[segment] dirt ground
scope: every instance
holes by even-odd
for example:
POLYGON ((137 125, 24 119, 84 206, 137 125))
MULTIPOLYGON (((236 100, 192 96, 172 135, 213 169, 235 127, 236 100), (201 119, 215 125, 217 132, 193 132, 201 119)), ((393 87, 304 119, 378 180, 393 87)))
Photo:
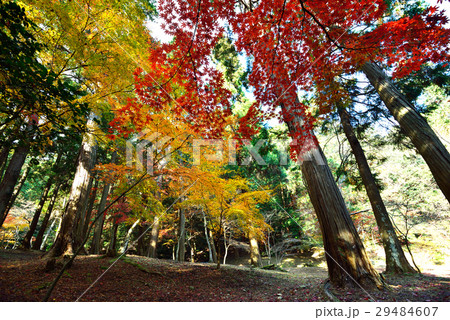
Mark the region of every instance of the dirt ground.
MULTIPOLYGON (((245 266, 226 265, 217 270, 214 265, 206 263, 185 263, 134 256, 129 256, 120 260, 106 272, 115 259, 98 256, 82 256, 77 258, 73 265, 63 276, 52 294, 51 301, 76 301, 79 297, 81 301, 302 301, 331 301, 322 288, 328 276, 324 267, 300 265, 294 267, 286 268, 286 272, 256 269, 245 266), (94 285, 80 298, 83 293, 92 283, 94 285)), ((59 265, 52 271, 45 271, 45 261, 40 258, 43 253, 34 251, 0 250, 0 301, 42 301, 50 284, 59 271, 59 265)), ((331 292, 341 301, 450 301, 450 278, 428 275, 415 276, 386 276, 386 280, 391 286, 391 290, 384 291, 374 290, 365 292, 358 288, 348 289, 331 288, 331 292)))

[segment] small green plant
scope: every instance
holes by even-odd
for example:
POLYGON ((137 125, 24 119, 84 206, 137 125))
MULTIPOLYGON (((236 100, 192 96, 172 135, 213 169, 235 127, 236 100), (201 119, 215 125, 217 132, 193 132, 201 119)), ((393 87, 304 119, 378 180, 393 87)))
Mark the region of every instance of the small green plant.
POLYGON ((434 255, 433 256, 433 263, 436 265, 443 265, 445 262, 445 258, 441 251, 436 251, 434 255))

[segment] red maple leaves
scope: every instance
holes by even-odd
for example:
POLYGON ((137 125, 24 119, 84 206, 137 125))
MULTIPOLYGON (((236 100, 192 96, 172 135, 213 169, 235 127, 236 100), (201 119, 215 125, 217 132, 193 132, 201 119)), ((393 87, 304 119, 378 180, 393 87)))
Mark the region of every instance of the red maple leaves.
MULTIPOLYGON (((365 61, 376 60, 393 67, 394 76, 402 77, 417 69, 427 61, 436 62, 449 59, 446 50, 450 31, 442 26, 448 21, 444 15, 433 7, 413 17, 406 17, 383 23, 386 7, 385 0, 339 0, 311 1, 261 0, 256 7, 239 12, 232 1, 189 0, 185 1, 165 0, 159 2, 159 10, 165 32, 175 37, 170 44, 151 43, 149 53, 150 68, 146 70, 138 69, 135 73, 135 86, 138 97, 117 111, 120 119, 121 112, 137 122, 137 128, 151 120, 151 113, 169 109, 178 120, 188 122, 196 132, 201 132, 208 137, 220 136, 225 124, 225 118, 231 114, 231 92, 225 88, 222 74, 213 65, 210 56, 219 39, 223 36, 226 25, 230 30, 237 50, 251 57, 252 71, 249 77, 249 83, 254 89, 254 94, 257 101, 240 121, 239 132, 244 138, 253 135, 257 129, 256 122, 275 116, 285 121, 296 117, 302 120, 292 138, 302 141, 311 137, 313 118, 308 114, 306 105, 299 103, 297 96, 298 89, 309 91, 313 86, 326 97, 316 100, 322 113, 330 112, 332 103, 332 96, 342 94, 332 85, 338 75, 355 73, 365 61), (290 105, 288 114, 280 113, 275 109, 281 104, 290 105)), ((115 120, 116 128, 121 120, 115 120)))

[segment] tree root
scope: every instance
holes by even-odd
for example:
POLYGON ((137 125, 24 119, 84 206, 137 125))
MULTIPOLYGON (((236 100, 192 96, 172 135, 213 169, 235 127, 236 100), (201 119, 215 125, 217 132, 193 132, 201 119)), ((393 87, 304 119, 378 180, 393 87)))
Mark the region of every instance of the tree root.
POLYGON ((328 278, 325 282, 322 288, 325 294, 331 301, 336 302, 342 302, 330 291, 331 285, 330 279, 328 278))

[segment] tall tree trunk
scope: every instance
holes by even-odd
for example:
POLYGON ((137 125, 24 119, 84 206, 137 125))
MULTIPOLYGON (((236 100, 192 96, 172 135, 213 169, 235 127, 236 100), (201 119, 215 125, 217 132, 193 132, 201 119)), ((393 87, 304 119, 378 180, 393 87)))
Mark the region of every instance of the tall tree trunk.
MULTIPOLYGON (((90 252, 92 254, 100 254, 101 248, 102 247, 101 242, 101 238, 103 229, 104 221, 106 213, 105 212, 97 221, 95 227, 93 240, 91 245, 90 252)), ((103 189, 101 198, 97 212, 101 212, 105 209, 107 201, 107 198, 110 192, 111 185, 106 183, 103 189)))
POLYGON ((406 99, 402 93, 395 87, 381 68, 376 63, 368 62, 362 66, 362 70, 371 83, 379 94, 381 99, 399 124, 402 130, 410 139, 429 167, 437 184, 450 203, 450 154, 427 122, 414 108, 406 99))
POLYGON ((144 223, 139 226, 139 233, 137 247, 137 254, 141 256, 145 256, 146 254, 146 244, 144 240, 145 236, 144 233, 146 232, 147 228, 145 223, 144 223))
POLYGON ((29 230, 22 241, 22 245, 24 249, 29 249, 31 245, 31 240, 36 229, 41 213, 48 196, 50 190, 54 180, 55 173, 64 153, 60 152, 57 157, 52 167, 52 171, 49 176, 47 182, 45 186, 39 203, 32 220, 29 230))
POLYGON ((361 177, 365 187, 376 220, 386 256, 386 272, 398 273, 402 273, 406 272, 415 273, 415 269, 410 265, 405 256, 383 201, 371 171, 363 150, 355 134, 350 121, 350 117, 347 111, 342 107, 338 107, 338 112, 340 116, 343 129, 348 140, 357 163, 361 177))
POLYGON ((153 225, 150 238, 150 242, 149 246, 148 257, 155 258, 157 257, 157 246, 159 231, 159 227, 160 221, 159 216, 155 216, 153 225))
POLYGON ((48 257, 54 257, 62 255, 72 255, 73 251, 72 236, 74 220, 77 212, 84 204, 88 195, 88 187, 90 176, 90 171, 95 160, 96 152, 96 141, 92 131, 95 129, 95 123, 93 120, 89 120, 87 124, 88 131, 84 136, 80 152, 77 161, 77 167, 70 194, 69 201, 62 219, 61 225, 61 229, 52 247, 48 253, 48 257))
POLYGON ((48 196, 50 189, 52 185, 53 181, 52 177, 50 176, 45 186, 38 205, 37 207, 31 223, 29 229, 22 242, 22 247, 26 249, 30 249, 31 245, 31 240, 36 229, 41 213, 48 196))
POLYGON ((218 261, 217 255, 216 248, 212 231, 210 230, 208 230, 210 243, 211 244, 212 262, 217 263, 218 261))
POLYGON ((31 170, 31 166, 28 166, 24 173, 22 175, 19 181, 7 206, 5 213, 3 217, 3 220, 0 221, 1 226, 8 215, 16 200, 31 170))
POLYGON ((251 265, 257 267, 262 267, 262 262, 258 244, 258 242, 253 231, 250 231, 249 233, 250 251, 250 255, 251 265))
POLYGON ((209 262, 212 263, 216 262, 213 257, 212 248, 210 241, 209 232, 207 225, 206 215, 205 214, 202 208, 203 221, 204 221, 205 238, 207 243, 209 256, 209 262))
POLYGON ((44 234, 46 229, 53 210, 54 205, 56 201, 57 197, 61 184, 62 183, 58 183, 55 188, 52 195, 50 202, 43 220, 40 229, 32 246, 33 251, 34 250, 39 250, 41 246, 44 234))
POLYGON ((139 223, 140 221, 140 219, 137 219, 129 229, 124 240, 124 242, 120 250, 121 255, 122 254, 126 252, 128 248, 129 243, 131 238, 132 233, 135 228, 139 223))
POLYGON ((111 257, 115 257, 117 254, 116 248, 118 224, 116 218, 114 218, 112 222, 111 231, 111 236, 109 245, 107 249, 106 256, 111 257))
POLYGON ((97 197, 98 184, 99 182, 97 179, 92 190, 87 209, 85 219, 83 225, 81 236, 82 242, 85 237, 89 227, 89 225, 91 222, 92 214, 95 201, 97 197))
MULTIPOLYGON (((344 200, 331 172, 326 159, 312 131, 305 133, 309 135, 302 150, 300 166, 307 190, 319 222, 322 234, 330 281, 337 286, 354 286, 354 281, 363 286, 371 286, 376 285, 379 289, 384 286, 382 279, 371 263, 368 257, 347 209, 344 200)), ((291 92, 286 95, 280 103, 284 120, 292 137, 298 137, 298 133, 303 132, 304 120, 297 112, 301 107, 295 89, 291 87, 291 92)), ((279 96, 284 91, 280 90, 279 96)))
POLYGON ((12 156, 3 178, 0 184, 0 215, 1 227, 3 223, 6 218, 6 210, 9 203, 13 194, 15 185, 19 179, 21 170, 27 156, 30 150, 30 146, 27 144, 17 146, 12 156))
POLYGON ((184 210, 180 208, 179 213, 179 235, 177 247, 177 261, 181 261, 181 262, 185 261, 185 240, 186 236, 185 223, 185 219, 184 210))
POLYGON ((89 196, 92 190, 92 187, 94 179, 92 175, 89 180, 86 192, 87 194, 84 203, 82 203, 82 206, 78 208, 74 221, 73 226, 73 233, 72 231, 73 237, 73 246, 75 250, 76 250, 83 241, 83 239, 84 239, 82 234, 86 217, 87 210, 89 201, 89 196))

